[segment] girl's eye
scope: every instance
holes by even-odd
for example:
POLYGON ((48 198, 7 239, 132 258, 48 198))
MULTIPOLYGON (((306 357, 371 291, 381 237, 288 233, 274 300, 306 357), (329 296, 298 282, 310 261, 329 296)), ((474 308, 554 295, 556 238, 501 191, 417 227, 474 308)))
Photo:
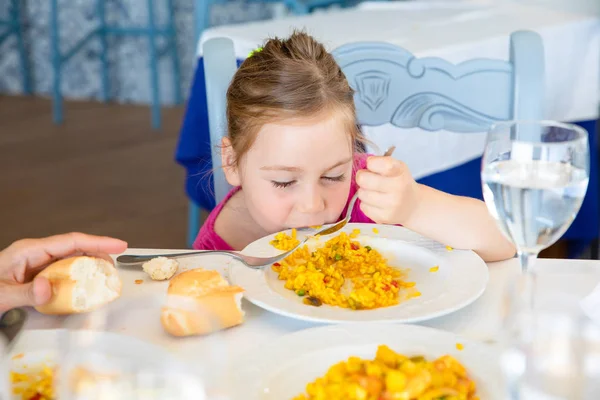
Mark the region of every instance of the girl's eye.
POLYGON ((283 189, 288 187, 295 183, 295 181, 284 182, 272 181, 271 182, 275 188, 278 188, 283 189))
POLYGON ((333 177, 330 177, 326 176, 321 179, 324 179, 331 182, 340 182, 345 180, 345 174, 341 174, 341 175, 333 177))

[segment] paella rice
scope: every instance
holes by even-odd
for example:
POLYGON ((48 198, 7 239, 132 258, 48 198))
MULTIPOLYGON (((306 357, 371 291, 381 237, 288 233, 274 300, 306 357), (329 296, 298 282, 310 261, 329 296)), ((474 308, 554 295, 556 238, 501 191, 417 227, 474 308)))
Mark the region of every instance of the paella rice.
POLYGON ((475 382, 469 377, 465 368, 458 360, 448 354, 428 362, 423 356, 415 356, 411 357, 397 353, 384 345, 379 345, 374 360, 367 360, 356 357, 351 357, 330 367, 326 374, 306 385, 306 393, 296 396, 293 400, 461 400, 478 400, 475 382))
MULTIPOLYGON (((285 288, 293 291, 299 296, 304 297, 305 304, 318 306, 322 303, 352 309, 371 309, 399 304, 401 296, 404 299, 419 296, 419 292, 414 289, 415 283, 405 281, 406 272, 388 265, 387 261, 378 251, 355 240, 360 232, 356 230, 349 234, 343 233, 330 239, 322 246, 312 252, 307 245, 300 248, 279 263, 273 264, 272 269, 278 274, 278 278, 285 281, 285 288)), ((289 250, 298 244, 295 229, 290 234, 282 233, 277 234, 271 244, 281 250, 289 250)))
POLYGON ((290 236, 284 232, 278 233, 270 243, 274 247, 279 250, 288 251, 292 249, 297 246, 301 242, 297 238, 297 233, 296 229, 292 229, 290 236))
POLYGON ((55 367, 44 365, 40 368, 36 368, 26 372, 22 372, 10 371, 10 379, 12 386, 12 391, 19 399, 26 400, 55 400, 54 380, 55 372, 55 367))

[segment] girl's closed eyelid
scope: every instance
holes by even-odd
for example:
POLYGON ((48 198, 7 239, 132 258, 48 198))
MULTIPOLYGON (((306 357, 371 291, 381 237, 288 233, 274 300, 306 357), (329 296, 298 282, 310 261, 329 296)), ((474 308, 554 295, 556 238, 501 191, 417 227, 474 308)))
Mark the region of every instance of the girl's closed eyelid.
MULTIPOLYGON (((287 188, 291 186, 297 182, 296 180, 286 181, 282 181, 270 180, 271 184, 276 188, 283 189, 287 188)), ((343 174, 335 176, 324 176, 320 178, 332 182, 341 182, 345 180, 346 179, 346 175, 344 172, 343 174)))
POLYGON ((292 185, 297 181, 293 180, 291 181, 286 181, 282 182, 278 181, 271 181, 272 184, 275 188, 284 189, 291 186, 292 185))
POLYGON ((336 176, 327 176, 321 177, 324 179, 334 182, 340 182, 345 180, 346 176, 345 172, 344 174, 343 174, 336 176))

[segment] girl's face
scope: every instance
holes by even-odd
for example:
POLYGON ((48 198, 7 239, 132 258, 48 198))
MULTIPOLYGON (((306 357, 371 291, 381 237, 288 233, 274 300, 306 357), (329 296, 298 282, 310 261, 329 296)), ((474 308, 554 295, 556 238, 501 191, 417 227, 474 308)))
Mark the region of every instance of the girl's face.
POLYGON ((253 220, 268 232, 275 232, 286 229, 320 225, 337 221, 345 206, 349 195, 353 162, 353 147, 342 115, 331 114, 325 117, 310 119, 296 119, 263 125, 252 147, 240 161, 239 168, 226 170, 227 180, 234 186, 240 185, 243 189, 244 200, 253 220))

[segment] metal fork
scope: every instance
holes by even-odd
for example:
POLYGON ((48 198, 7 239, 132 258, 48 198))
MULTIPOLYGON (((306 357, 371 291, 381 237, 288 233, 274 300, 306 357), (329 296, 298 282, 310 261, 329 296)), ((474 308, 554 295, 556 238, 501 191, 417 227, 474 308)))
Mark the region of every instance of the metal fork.
MULTIPOLYGON (((219 250, 203 250, 181 253, 160 254, 148 255, 122 255, 117 257, 116 261, 123 266, 128 266, 137 265, 158 257, 176 258, 193 256, 212 255, 218 254, 231 256, 233 258, 238 260, 247 266, 254 269, 261 269, 282 260, 291 254, 308 241, 312 236, 325 236, 337 232, 347 225, 351 217, 354 206, 358 198, 357 192, 350 201, 346 213, 345 218, 335 224, 320 231, 313 235, 309 235, 295 247, 288 251, 273 257, 256 257, 243 254, 237 251, 219 250)), ((392 145, 384 154, 384 156, 390 156, 396 148, 392 145)))
MULTIPOLYGON (((150 255, 122 255, 117 257, 116 261, 123 266, 129 266, 138 265, 157 257, 177 258, 193 256, 214 255, 227 255, 238 260, 247 266, 254 269, 261 269, 282 260, 291 254, 308 241, 312 237, 318 235, 322 236, 333 233, 344 227, 347 223, 347 217, 345 219, 328 228, 324 229, 313 235, 309 235, 302 241, 292 249, 276 256, 270 257, 256 257, 243 254, 237 251, 219 250, 200 250, 181 253, 158 254, 150 255)), ((348 209, 348 214, 351 212, 351 208, 358 197, 354 196, 348 209)))
POLYGON ((180 253, 159 254, 149 255, 122 255, 117 257, 116 261, 123 266, 128 266, 137 265, 158 257, 176 258, 193 256, 212 255, 228 255, 240 261, 247 266, 254 269, 259 269, 273 264, 287 257, 308 241, 312 237, 317 235, 322 236, 328 235, 336 232, 344 227, 348 222, 354 205, 357 199, 356 194, 351 200, 345 218, 331 227, 325 228, 313 235, 309 235, 302 241, 292 249, 276 256, 270 257, 256 257, 243 254, 237 251, 219 250, 202 250, 180 253))

